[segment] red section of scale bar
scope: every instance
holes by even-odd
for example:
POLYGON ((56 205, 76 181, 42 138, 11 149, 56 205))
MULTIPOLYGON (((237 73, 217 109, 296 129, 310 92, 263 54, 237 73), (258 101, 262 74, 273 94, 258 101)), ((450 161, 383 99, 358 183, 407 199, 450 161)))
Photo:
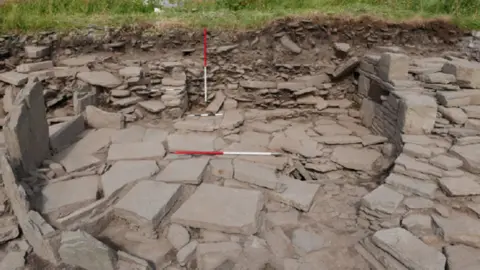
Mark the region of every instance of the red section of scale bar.
POLYGON ((225 153, 221 151, 174 151, 173 154, 182 155, 222 155, 225 153))
POLYGON ((204 67, 208 66, 207 65, 207 28, 204 28, 204 67))

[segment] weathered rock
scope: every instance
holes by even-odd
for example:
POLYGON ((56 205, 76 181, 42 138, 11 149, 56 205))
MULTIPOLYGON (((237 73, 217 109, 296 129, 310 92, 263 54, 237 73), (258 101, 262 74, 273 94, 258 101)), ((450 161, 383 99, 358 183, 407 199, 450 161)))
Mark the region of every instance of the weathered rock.
POLYGON ((302 49, 295 43, 286 35, 285 35, 280 38, 280 43, 287 49, 293 52, 298 54, 302 52, 302 49))
POLYGON ((215 99, 211 102, 205 110, 208 112, 215 113, 216 113, 219 111, 223 104, 226 98, 225 94, 221 91, 217 91, 215 95, 215 99))
POLYGON ((144 228, 154 229, 159 224, 163 217, 167 214, 179 197, 181 193, 181 186, 176 184, 168 184, 160 182, 147 180, 139 181, 123 198, 122 197, 114 207, 116 215, 123 217, 137 225, 144 228))
POLYGON ((480 88, 480 64, 475 62, 463 61, 453 61, 445 63, 441 71, 448 74, 451 74, 455 76, 458 84, 465 87, 480 88))
POLYGON ((241 112, 242 111, 236 110, 229 110, 225 112, 222 122, 221 121, 220 127, 224 129, 233 129, 238 127, 242 125, 244 121, 244 117, 241 112))
POLYGON ((480 222, 478 219, 470 217, 466 215, 456 215, 449 218, 444 218, 437 215, 432 215, 436 227, 436 231, 441 235, 442 235, 445 241, 452 244, 463 244, 474 247, 480 248, 480 222))
POLYGON ((472 173, 480 173, 480 157, 478 154, 480 150, 480 144, 474 144, 470 145, 458 146, 453 146, 450 150, 450 152, 461 160, 463 161, 463 168, 472 173))
POLYGON ((403 153, 415 158, 430 158, 432 154, 432 152, 429 148, 421 146, 416 144, 406 143, 403 147, 403 153))
POLYGON ((20 233, 16 218, 15 216, 5 215, 7 216, 2 216, 0 219, 0 244, 2 244, 10 240, 14 239, 18 237, 20 233))
POLYGON ((372 240, 376 245, 397 259, 409 269, 419 269, 432 270, 443 269, 445 268, 446 260, 445 256, 434 248, 427 245, 419 239, 407 231, 401 228, 392 228, 394 229, 389 229, 378 231, 373 235, 372 240))
POLYGON ((273 229, 266 232, 265 237, 267 243, 275 256, 279 258, 289 257, 292 256, 293 252, 293 247, 291 242, 289 238, 287 237, 282 229, 278 227, 274 227, 273 229))
POLYGON ((343 77, 349 74, 358 66, 360 62, 359 58, 354 56, 346 61, 347 62, 343 63, 336 68, 332 74, 332 77, 336 79, 342 78, 343 77))
POLYGON ((282 184, 286 189, 282 191, 274 192, 276 191, 269 191, 268 193, 273 199, 283 203, 291 206, 305 212, 308 212, 313 202, 314 198, 320 187, 319 185, 300 181, 284 175, 283 175, 278 178, 278 182, 282 184))
POLYGON ((117 259, 116 252, 90 235, 82 231, 77 231, 71 232, 67 231, 62 233, 61 245, 59 251, 60 256, 65 263, 72 265, 81 267, 88 270, 114 270, 117 259))
POLYGON ((383 53, 378 63, 378 74, 381 79, 389 82, 395 80, 408 80, 409 61, 411 61, 407 55, 394 53, 383 53))
POLYGON ((274 170, 251 162, 236 159, 233 161, 234 171, 234 179, 247 183, 259 186, 278 191, 285 191, 285 185, 279 182, 274 170))
POLYGON ((468 119, 468 117, 466 113, 460 108, 447 108, 440 106, 439 105, 438 109, 441 114, 448 120, 456 124, 464 124, 468 119))
POLYGON ((157 142, 153 141, 147 141, 143 142, 119 143, 112 144, 109 149, 107 156, 107 160, 111 161, 122 160, 134 160, 151 159, 162 158, 165 156, 166 152, 163 145, 157 142))
POLYGON ((366 149, 361 149, 345 146, 336 147, 333 152, 331 158, 332 161, 346 168, 356 170, 370 172, 376 169, 374 166, 377 160, 381 157, 381 153, 374 150, 366 149))
POLYGON ((480 250, 478 249, 462 245, 456 245, 452 246, 445 246, 445 254, 447 258, 447 264, 449 270, 476 270, 480 264, 480 250))
POLYGON ((107 112, 100 109, 94 106, 87 106, 85 110, 85 115, 86 121, 89 126, 93 128, 111 128, 120 129, 125 126, 125 117, 120 113, 107 112))
POLYGON ((167 140, 169 151, 182 150, 187 149, 193 151, 210 151, 215 150, 215 141, 217 137, 213 134, 191 133, 184 134, 180 133, 175 133, 168 136, 167 140))
POLYGON ((439 188, 435 183, 425 182, 427 181, 418 180, 399 174, 391 173, 385 180, 386 183, 394 187, 403 191, 404 192, 426 197, 429 198, 434 198, 436 190, 439 188))
POLYGON ((106 71, 91 71, 87 72, 81 72, 77 74, 77 78, 90 84, 95 86, 99 86, 107 88, 114 88, 122 84, 122 81, 116 77, 112 74, 106 71))
POLYGON ((236 233, 248 235, 256 233, 258 229, 258 218, 264 203, 262 194, 258 191, 237 189, 221 187, 210 184, 202 184, 195 192, 171 217, 172 222, 178 223, 187 226, 230 233, 236 233))
POLYGON ((374 211, 379 211, 383 213, 389 214, 393 214, 402 201, 404 197, 403 195, 391 189, 384 185, 382 185, 368 194, 363 197, 361 203, 365 206, 374 211))
POLYGON ((209 158, 196 158, 198 159, 175 160, 168 164, 166 168, 157 175, 156 180, 161 181, 169 183, 190 184, 199 184, 202 182, 204 174, 209 162, 209 158))
POLYGON ((32 59, 45 57, 46 56, 50 53, 50 48, 46 46, 25 46, 25 53, 27 57, 32 59))
POLYGON ((401 127, 401 131, 406 134, 428 134, 433 130, 435 123, 437 112, 437 104, 434 98, 430 96, 425 95, 411 94, 401 94, 402 100, 400 104, 399 112, 401 121, 403 124, 401 127))
POLYGON ((146 101, 143 101, 138 103, 139 106, 143 108, 147 111, 155 114, 159 113, 165 109, 166 107, 162 101, 156 100, 150 100, 146 101))
POLYGON ((16 86, 22 86, 26 84, 28 80, 28 75, 23 74, 12 71, 4 73, 0 73, 0 81, 16 86))
POLYGON ((462 166, 463 162, 460 160, 456 158, 451 157, 444 155, 440 155, 431 159, 430 162, 433 165, 445 170, 450 170, 448 171, 454 170, 462 166))
POLYGON ((473 177, 465 176, 460 177, 444 177, 439 179, 439 183, 441 188, 450 196, 461 196, 480 195, 480 184, 478 183, 478 179, 474 179, 473 177))
POLYGON ((168 229, 167 234, 167 238, 175 249, 179 250, 183 247, 188 243, 190 242, 190 235, 187 229, 182 226, 178 224, 171 224, 168 229))
POLYGON ((412 233, 418 236, 420 236, 433 233, 432 232, 432 219, 429 215, 421 214, 411 214, 402 219, 401 225, 405 228, 412 233))

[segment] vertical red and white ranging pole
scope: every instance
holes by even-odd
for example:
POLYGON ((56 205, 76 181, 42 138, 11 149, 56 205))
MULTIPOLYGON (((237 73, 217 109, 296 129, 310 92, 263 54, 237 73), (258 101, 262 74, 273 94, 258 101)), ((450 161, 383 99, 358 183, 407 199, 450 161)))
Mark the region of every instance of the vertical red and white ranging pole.
POLYGON ((207 81, 207 28, 204 28, 204 96, 205 104, 207 104, 208 100, 207 81))

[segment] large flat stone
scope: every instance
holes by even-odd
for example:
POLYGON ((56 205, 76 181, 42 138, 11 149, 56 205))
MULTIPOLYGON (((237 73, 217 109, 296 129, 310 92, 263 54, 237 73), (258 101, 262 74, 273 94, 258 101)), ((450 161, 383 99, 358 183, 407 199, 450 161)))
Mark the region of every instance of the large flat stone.
POLYGON ((405 229, 399 228, 393 228, 384 230, 378 231, 373 235, 372 240, 376 245, 394 257, 409 269, 424 270, 437 270, 445 268, 446 260, 445 256, 439 251, 434 248, 427 245, 405 229))
POLYGON ((447 258, 448 270, 477 270, 480 265, 480 249, 478 249, 462 245, 456 245, 452 246, 445 246, 445 253, 447 258))
POLYGON ((157 173, 159 169, 155 161, 149 161, 118 161, 106 172, 102 176, 101 183, 102 181, 103 190, 106 197, 110 196, 112 194, 117 190, 121 188, 125 185, 140 180, 148 179, 157 173))
POLYGON ((399 174, 392 173, 385 179, 385 183, 386 183, 404 192, 417 195, 422 196, 429 198, 435 198, 435 193, 438 188, 437 184, 415 179, 399 174))
POLYGON ((463 168, 464 168, 470 172, 478 174, 479 172, 480 174, 480 155, 477 153, 480 153, 480 144, 470 144, 472 145, 457 146, 459 145, 453 146, 449 151, 463 161, 463 168))
POLYGON ((320 185, 316 184, 308 183, 283 175, 278 178, 278 182, 284 185, 287 188, 282 192, 276 192, 272 191, 268 193, 273 199, 283 203, 291 206, 305 212, 308 212, 313 202, 314 198, 320 187, 320 185))
POLYGON ((74 210, 85 206, 95 201, 96 200, 100 178, 99 176, 86 176, 66 181, 63 181, 48 185, 43 188, 39 197, 39 205, 42 213, 49 214, 55 213, 55 219, 70 213, 74 210))
POLYGON ((469 176, 465 175, 458 177, 444 177, 439 179, 439 183, 441 188, 450 196, 461 196, 480 195, 480 184, 478 183, 478 179, 474 178, 474 176, 469 176))
POLYGON ((160 172, 156 178, 157 181, 161 181, 170 183, 189 184, 200 184, 204 175, 204 174, 209 162, 209 158, 197 158, 193 159, 185 159, 175 160, 168 164, 164 170, 160 172))
POLYGON ((369 149, 360 149, 352 147, 345 146, 341 146, 335 148, 330 159, 334 162, 346 168, 356 170, 369 172, 375 170, 374 165, 377 160, 382 156, 379 152, 369 149))
POLYGON ((465 61, 455 60, 457 61, 453 61, 445 63, 442 69, 442 73, 450 74, 455 76, 458 84, 465 87, 478 88, 480 87, 480 63, 475 62, 465 61))
POLYGON ((136 224, 141 227, 146 226, 153 229, 154 227, 158 225, 163 218, 170 210, 181 194, 181 185, 175 184, 170 184, 148 180, 138 182, 115 206, 114 210, 116 214, 136 224))
POLYGON ((141 142, 143 139, 146 133, 146 129, 144 127, 136 125, 132 125, 124 129, 122 129, 112 135, 111 140, 113 144, 118 143, 126 143, 141 142))
POLYGON ((368 194, 363 197, 361 202, 365 206, 374 211, 379 211, 388 214, 393 214, 402 201, 404 197, 403 195, 391 189, 384 185, 382 185, 377 188, 368 194))
POLYGON ((286 187, 281 183, 279 182, 274 169, 269 168, 252 162, 240 160, 237 159, 233 161, 234 171, 234 179, 250 184, 278 191, 283 191, 286 187))
POLYGON ((449 243, 454 244, 462 244, 478 248, 480 248, 480 220, 471 217, 466 215, 462 215, 458 215, 450 216, 449 218, 445 218, 437 215, 432 216, 435 224, 437 228, 438 233, 443 236, 444 240, 449 243))
POLYGON ((258 231, 260 210, 263 208, 264 200, 262 193, 259 191, 239 189, 221 187, 210 184, 202 184, 188 200, 175 212, 171 218, 172 222, 178 223, 187 226, 230 233, 236 233, 248 235, 254 234, 258 231))
POLYGON ((88 72, 81 72, 77 74, 77 78, 88 83, 92 85, 99 86, 107 88, 114 88, 122 84, 122 81, 118 78, 116 77, 112 74, 106 71, 90 71, 88 72))
POLYGON ((213 134, 189 133, 181 134, 183 133, 176 133, 170 134, 167 138, 167 140, 169 151, 181 150, 202 151, 210 151, 215 150, 215 141, 217 136, 213 134))
POLYGON ((424 134, 429 134, 433 130, 436 118, 437 110, 438 105, 433 97, 425 95, 421 95, 414 93, 416 94, 401 94, 402 101, 401 101, 399 109, 400 119, 403 124, 401 127, 401 131, 405 134, 415 134, 419 135, 424 134))
POLYGON ((62 261, 68 264, 81 267, 87 270, 114 270, 117 259, 116 252, 84 231, 75 231, 73 232, 67 231, 62 233, 61 240, 61 245, 59 249, 59 253, 62 261))
POLYGON ((133 160, 150 159, 154 159, 163 158, 166 152, 162 144, 154 141, 149 141, 145 142, 119 143, 111 145, 108 151, 107 160, 111 161, 120 160, 133 160))

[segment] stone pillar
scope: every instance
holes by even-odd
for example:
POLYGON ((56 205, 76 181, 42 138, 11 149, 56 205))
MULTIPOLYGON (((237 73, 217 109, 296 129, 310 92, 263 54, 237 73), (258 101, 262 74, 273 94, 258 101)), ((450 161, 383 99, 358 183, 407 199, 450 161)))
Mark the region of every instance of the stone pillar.
POLYGON ((162 83, 162 90, 163 94, 161 98, 162 102, 165 104, 166 108, 163 113, 165 117, 170 118, 179 118, 185 113, 188 108, 188 97, 186 85, 186 75, 183 70, 177 67, 173 69, 171 77, 163 78, 162 83))
POLYGON ((49 128, 46 116, 46 109, 43 94, 43 88, 41 83, 37 82, 27 85, 21 90, 15 100, 10 112, 5 121, 4 131, 7 150, 11 158, 15 168, 21 168, 26 173, 36 169, 41 163, 44 160, 50 156, 50 149, 49 128))

